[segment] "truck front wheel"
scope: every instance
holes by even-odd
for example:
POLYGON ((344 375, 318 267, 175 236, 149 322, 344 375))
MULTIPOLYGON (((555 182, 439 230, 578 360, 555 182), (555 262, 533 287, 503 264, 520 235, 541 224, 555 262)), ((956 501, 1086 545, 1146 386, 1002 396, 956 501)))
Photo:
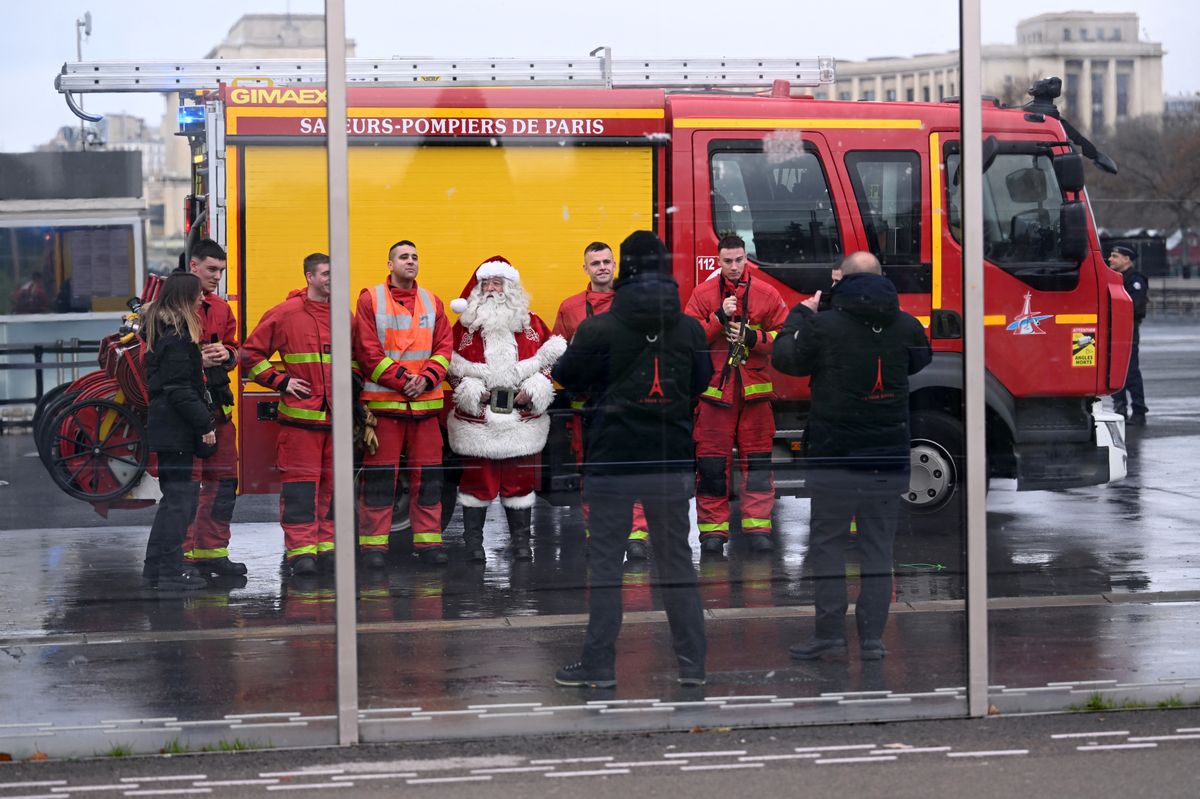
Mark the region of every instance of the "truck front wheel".
POLYGON ((953 533, 960 530, 963 518, 962 507, 963 493, 961 489, 963 471, 964 433, 961 421, 939 411, 919 410, 913 412, 911 419, 911 469, 910 484, 905 500, 913 516, 913 525, 953 533))

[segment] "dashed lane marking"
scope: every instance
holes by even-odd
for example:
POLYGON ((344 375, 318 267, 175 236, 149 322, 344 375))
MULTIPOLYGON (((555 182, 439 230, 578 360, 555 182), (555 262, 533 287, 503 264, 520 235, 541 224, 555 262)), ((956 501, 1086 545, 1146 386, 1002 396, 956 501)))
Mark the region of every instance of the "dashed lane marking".
POLYGON ((1131 733, 1127 730, 1119 730, 1117 731, 1102 731, 1090 732, 1060 733, 1050 735, 1051 739, 1064 739, 1087 738, 1115 736, 1127 736, 1131 733))
POLYGON ((472 769, 470 774, 494 774, 527 773, 534 773, 554 770, 554 766, 545 765, 541 766, 505 767, 493 768, 472 769))
POLYGON ((162 789, 154 789, 134 790, 124 791, 123 796, 158 796, 181 795, 187 795, 212 794, 211 788, 204 787, 202 788, 162 789))
POLYGON ((683 764, 687 764, 689 760, 663 760, 659 761, 642 761, 620 762, 607 763, 605 768, 632 768, 655 767, 661 767, 665 766, 672 767, 677 767, 683 764))
POLYGON ((1156 748, 1159 744, 1151 742, 1146 743, 1133 743, 1119 744, 1097 745, 1085 745, 1076 747, 1076 751, 1106 751, 1130 749, 1137 749, 1156 748))
POLYGON ((714 751, 676 752, 664 753, 663 757, 668 758, 712 757, 730 757, 744 755, 748 754, 746 750, 718 750, 714 751))
POLYGON ((940 753, 947 752, 951 750, 951 746, 937 746, 935 747, 903 747, 874 749, 869 752, 870 755, 906 754, 940 753))
POLYGON ((562 778, 618 775, 631 773, 629 769, 603 769, 599 770, 589 770, 565 772, 548 772, 542 775, 548 778, 562 778))
POLYGON ((61 795, 66 792, 74 793, 77 792, 90 792, 103 791, 124 790, 133 787, 138 787, 138 784, 106 784, 102 785, 87 785, 60 787, 51 788, 51 792, 57 795, 61 795))
POLYGON ((1162 741, 1177 740, 1193 740, 1200 739, 1200 734, 1178 734, 1174 735, 1145 736, 1131 737, 1127 740, 1133 742, 1162 741))
POLYGON ((989 750, 958 752, 948 752, 946 757, 955 758, 981 757, 1000 756, 1015 756, 1028 755, 1029 749, 1015 749, 1013 750, 989 750))
POLYGON ((311 769, 309 770, 298 770, 275 772, 264 772, 259 774, 260 778, 282 777, 281 778, 304 776, 321 776, 336 775, 345 773, 345 769, 311 769))
POLYGON ((347 781, 347 782, 309 783, 305 784, 285 785, 283 784, 266 786, 267 791, 305 790, 320 789, 354 787, 354 782, 347 781))
POLYGON ((897 761, 896 755, 889 755, 887 756, 870 756, 856 757, 834 758, 824 758, 813 761, 818 765, 833 764, 850 764, 897 761))
POLYGON ((821 756, 817 753, 796 753, 792 754, 761 755, 740 757, 737 760, 746 762, 759 761, 793 760, 798 759, 814 759, 821 756))
POLYGON ((762 768, 766 764, 759 762, 753 762, 750 763, 716 764, 700 765, 687 765, 680 768, 681 771, 697 771, 720 770, 746 769, 749 768, 762 768))
POLYGON ((816 746, 812 747, 798 747, 793 750, 798 753, 813 752, 833 752, 840 751, 869 750, 879 748, 873 743, 868 744, 846 745, 816 746))
POLYGON ((330 779, 334 782, 340 782, 350 780, 371 780, 392 779, 411 778, 417 776, 417 772, 393 772, 389 773, 358 773, 332 776, 330 779))
POLYGON ((591 763, 600 763, 612 761, 616 758, 612 756, 598 756, 596 757, 566 758, 560 759, 535 759, 529 760, 529 765, 553 765, 568 764, 591 763))
POLYGON ((190 780, 194 781, 207 779, 207 775, 203 774, 194 774, 190 775, 149 776, 136 777, 123 777, 119 780, 124 783, 129 782, 137 783, 142 782, 159 782, 186 781, 190 780))
POLYGON ((270 785, 279 783, 280 779, 241 779, 239 780, 224 780, 199 782, 194 784, 198 786, 215 787, 232 787, 243 786, 270 785))
POLYGON ((408 779, 406 782, 411 785, 422 784, 435 784, 465 782, 476 782, 489 781, 494 778, 490 775, 479 775, 477 776, 453 777, 431 778, 408 779))
POLYGON ((0 786, 6 789, 25 788, 46 787, 64 785, 68 784, 66 780, 49 780, 47 781, 31 781, 7 783, 0 784, 0 786))

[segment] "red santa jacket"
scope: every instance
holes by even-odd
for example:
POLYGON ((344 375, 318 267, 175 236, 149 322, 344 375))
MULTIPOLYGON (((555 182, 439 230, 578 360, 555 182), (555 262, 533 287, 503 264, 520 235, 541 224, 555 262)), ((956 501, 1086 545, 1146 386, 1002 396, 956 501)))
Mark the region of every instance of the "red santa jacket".
POLYGON ((701 399, 721 405, 732 405, 734 386, 739 384, 745 401, 769 400, 774 398, 769 368, 772 344, 788 313, 788 309, 778 291, 761 279, 757 269, 748 266, 736 291, 718 273, 695 288, 684 312, 701 322, 711 348, 714 377, 701 399), (732 291, 739 301, 735 318, 741 317, 749 306, 748 327, 754 340, 745 363, 736 368, 741 380, 735 380, 734 370, 729 370, 723 388, 720 383, 729 355, 729 343, 725 337, 724 326, 717 314, 724 300, 732 291))
POLYGON ((585 318, 607 312, 611 305, 616 292, 596 292, 589 289, 566 298, 561 304, 557 314, 552 333, 563 337, 568 343, 572 340, 577 329, 585 318))
POLYGON ((454 391, 454 409, 447 421, 448 439, 452 450, 460 455, 497 460, 534 454, 542 451, 549 431, 549 417, 545 414, 555 395, 549 370, 566 349, 565 338, 552 334, 540 318, 531 312, 529 323, 523 330, 497 338, 484 333, 482 329, 466 330, 460 322, 453 325, 454 349, 449 372, 454 391), (529 407, 508 413, 497 413, 481 404, 481 396, 498 388, 508 388, 515 392, 523 390, 530 396, 529 407))
POLYGON ((242 360, 247 369, 247 375, 263 386, 279 391, 281 396, 278 406, 278 422, 308 427, 329 428, 332 404, 330 307, 328 303, 317 302, 308 298, 306 289, 292 290, 284 302, 268 310, 243 345, 242 360), (308 397, 300 398, 284 393, 287 383, 292 377, 306 380, 312 389, 308 397), (276 351, 282 356, 284 370, 276 369, 269 360, 276 351))
MULTIPOLYGON (((386 354, 379 338, 373 296, 374 286, 362 290, 358 299, 352 332, 355 363, 365 379, 391 391, 401 392, 409 371, 386 354)), ((429 294, 437 308, 432 336, 432 352, 417 372, 428 379, 433 390, 438 390, 445 378, 453 348, 452 332, 441 299, 429 294)), ((417 289, 416 283, 411 289, 399 289, 385 280, 393 299, 411 313, 415 312, 417 289)), ((410 415, 414 416, 437 415, 441 410, 438 406, 413 411, 411 405, 405 409, 371 408, 376 415, 410 415)))
POLYGON ((202 323, 201 343, 206 344, 214 342, 222 343, 228 352, 227 359, 223 365, 205 368, 206 382, 215 402, 220 405, 225 419, 232 414, 234 401, 229 374, 238 364, 239 354, 236 332, 236 321, 228 304, 224 299, 214 293, 206 292, 203 300, 201 317, 202 323))

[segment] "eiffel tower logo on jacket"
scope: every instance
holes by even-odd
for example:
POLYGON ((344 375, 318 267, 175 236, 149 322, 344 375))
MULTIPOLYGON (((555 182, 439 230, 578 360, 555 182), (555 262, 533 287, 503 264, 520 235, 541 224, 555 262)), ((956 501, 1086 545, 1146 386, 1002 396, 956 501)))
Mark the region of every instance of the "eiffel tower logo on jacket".
POLYGON ((644 399, 649 399, 653 397, 665 398, 665 394, 661 386, 659 374, 659 360, 657 355, 654 355, 654 375, 652 384, 644 399))
POLYGON ((882 360, 881 356, 877 356, 877 372, 875 382, 866 399, 873 400, 888 399, 894 397, 894 393, 886 391, 882 375, 882 360))

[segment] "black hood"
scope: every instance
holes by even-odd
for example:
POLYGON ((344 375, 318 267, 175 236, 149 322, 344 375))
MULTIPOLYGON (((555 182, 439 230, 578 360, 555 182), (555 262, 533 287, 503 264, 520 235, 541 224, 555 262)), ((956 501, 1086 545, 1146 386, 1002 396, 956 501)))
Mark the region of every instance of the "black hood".
POLYGON ((624 323, 640 332, 651 332, 662 329, 675 323, 681 314, 677 283, 671 276, 653 272, 645 272, 617 282, 610 312, 624 323))
POLYGON ((847 313, 868 323, 889 324, 894 320, 899 310, 898 294, 893 283, 883 276, 870 273, 855 273, 845 277, 834 286, 831 292, 831 303, 833 308, 847 313))

